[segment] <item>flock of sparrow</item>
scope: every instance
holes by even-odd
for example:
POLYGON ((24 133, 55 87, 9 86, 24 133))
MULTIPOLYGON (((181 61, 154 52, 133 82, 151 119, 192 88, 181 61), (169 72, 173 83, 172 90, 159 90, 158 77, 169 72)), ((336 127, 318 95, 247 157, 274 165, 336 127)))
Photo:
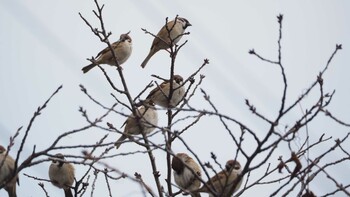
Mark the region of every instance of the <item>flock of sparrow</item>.
MULTIPOLYGON (((200 193, 208 193, 210 197, 216 196, 229 197, 238 190, 242 182, 242 180, 235 184, 237 178, 240 174, 242 170, 239 162, 235 160, 231 160, 227 161, 225 168, 214 176, 201 187, 201 167, 189 156, 185 153, 177 153, 172 160, 172 166, 175 182, 185 195, 189 194, 193 197, 200 197, 200 193)), ((137 118, 132 114, 128 117, 124 124, 124 130, 122 135, 115 143, 116 148, 120 147, 124 140, 128 138, 132 135, 149 134, 157 127, 158 121, 158 115, 155 106, 156 105, 166 108, 174 108, 182 101, 185 95, 185 90, 183 82, 183 78, 179 75, 173 75, 173 82, 165 81, 151 91, 140 107, 136 111, 139 118, 137 118), (172 93, 171 98, 168 98, 171 91, 172 93), (172 85, 173 91, 170 88, 172 85)), ((163 26, 154 39, 149 53, 140 66, 144 68, 152 56, 160 50, 167 50, 178 42, 184 33, 185 29, 191 25, 185 18, 177 17, 163 26)), ((96 55, 97 60, 92 60, 91 64, 81 69, 85 73, 100 64, 106 64, 117 67, 114 57, 115 56, 119 66, 128 60, 132 51, 132 40, 128 33, 121 35, 119 40, 111 45, 114 51, 114 55, 108 46, 96 55)), ((49 168, 49 177, 52 184, 57 187, 63 189, 66 197, 73 197, 71 189, 74 182, 74 168, 72 164, 66 161, 63 155, 59 153, 50 159, 52 163, 49 168)), ((12 157, 6 154, 6 149, 0 145, 0 185, 6 181, 7 183, 4 187, 10 197, 16 197, 16 181, 18 181, 18 175, 13 176, 15 166, 15 162, 12 157), (9 176, 14 178, 9 180, 9 176)))

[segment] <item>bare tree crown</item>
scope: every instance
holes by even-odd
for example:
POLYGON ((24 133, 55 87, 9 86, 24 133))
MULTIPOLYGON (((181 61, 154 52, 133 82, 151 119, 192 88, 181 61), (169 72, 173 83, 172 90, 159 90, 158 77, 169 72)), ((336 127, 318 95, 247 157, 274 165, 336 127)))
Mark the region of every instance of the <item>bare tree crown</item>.
MULTIPOLYGON (((210 196, 242 196, 256 187, 275 186, 270 196, 331 196, 335 194, 341 194, 350 196, 349 183, 344 183, 332 176, 328 169, 350 161, 350 153, 343 145, 349 142, 349 133, 344 133, 343 138, 333 139, 331 133, 319 133, 318 140, 309 132, 308 125, 317 124, 317 116, 326 115, 328 121, 333 121, 344 127, 350 127, 349 123, 343 122, 327 109, 335 95, 335 91, 327 92, 324 87, 324 75, 331 67, 332 61, 343 46, 338 43, 322 70, 316 75, 312 82, 298 98, 288 98, 288 78, 283 61, 283 14, 277 16, 278 29, 277 48, 277 56, 273 58, 266 58, 254 49, 248 50, 252 57, 276 67, 280 70, 282 89, 279 103, 274 103, 278 108, 277 117, 268 117, 248 98, 244 101, 251 114, 261 120, 268 128, 262 137, 248 124, 229 114, 223 114, 211 99, 210 90, 201 87, 206 75, 204 69, 209 63, 208 59, 199 62, 192 74, 186 76, 176 72, 176 60, 178 54, 191 38, 189 34, 191 24, 189 19, 178 16, 170 20, 166 17, 164 27, 156 34, 142 28, 146 39, 154 39, 148 55, 142 65, 143 69, 153 55, 160 50, 166 50, 170 56, 169 73, 164 76, 152 75, 152 80, 147 84, 143 84, 142 89, 137 95, 131 95, 127 81, 133 76, 127 76, 121 67, 127 63, 132 51, 131 45, 132 37, 129 33, 122 34, 117 42, 112 43, 108 40, 112 34, 104 24, 103 15, 104 5, 100 5, 98 0, 94 0, 96 7, 93 13, 99 22, 98 28, 94 26, 79 12, 82 20, 106 47, 96 56, 88 59, 91 64, 83 68, 84 73, 95 67, 95 72, 100 72, 103 79, 114 90, 110 95, 116 101, 110 107, 94 97, 84 85, 80 85, 81 92, 95 105, 105 111, 95 118, 85 107, 79 107, 79 113, 86 122, 85 126, 64 132, 52 141, 52 145, 39 150, 34 146, 30 155, 24 155, 23 151, 33 124, 63 87, 58 87, 52 94, 34 113, 26 127, 20 127, 9 141, 7 147, 0 146, 0 188, 4 188, 12 195, 17 177, 25 176, 38 183, 45 196, 51 196, 46 184, 58 185, 51 176, 37 177, 26 173, 26 168, 35 168, 41 163, 50 162, 60 150, 66 159, 58 159, 61 166, 69 164, 73 170, 79 168, 84 169, 84 173, 73 174, 68 185, 58 186, 66 191, 71 190, 73 196, 93 196, 95 189, 99 186, 96 181, 102 176, 107 189, 104 195, 118 196, 118 192, 111 186, 127 179, 132 181, 140 186, 140 196, 179 196, 184 195, 199 196, 205 192, 210 196), (187 141, 185 135, 193 130, 197 124, 206 124, 203 117, 209 117, 219 122, 225 130, 225 134, 231 141, 232 158, 222 158, 219 153, 210 152, 211 160, 203 160, 187 141), (131 172, 121 168, 110 160, 117 158, 134 157, 140 155, 147 157, 142 161, 148 168, 149 172, 131 172), (86 144, 82 139, 73 145, 61 146, 60 142, 64 139, 91 130, 97 130, 104 135, 93 144, 86 144), (312 92, 317 92, 318 96, 311 105, 303 106, 304 113, 284 127, 281 123, 294 109, 299 108, 312 92), (311 183, 321 178, 334 185, 334 190, 321 194, 315 194, 311 183), (193 105, 196 101, 195 95, 201 95, 203 100, 208 104, 209 108, 198 108, 193 105), (114 122, 106 121, 111 116, 117 116, 125 121, 124 131, 114 122), (309 154, 325 143, 332 143, 331 147, 315 154, 309 154), (187 152, 183 153, 174 152, 174 142, 179 142, 187 152), (115 149, 124 143, 134 144, 137 150, 132 152, 125 147, 115 149), (280 155, 278 159, 274 157, 282 146, 288 150, 290 154, 280 155), (104 64, 116 67, 114 74, 107 72, 104 64), (334 157, 330 162, 327 158, 335 152, 340 153, 343 157, 334 157), (158 116, 166 117, 166 123, 158 122, 158 116), (154 141, 152 136, 161 136, 162 142, 154 141), (15 143, 21 144, 16 152, 12 148, 15 143), (144 174, 152 174, 153 179, 144 179, 144 174), (70 150, 79 150, 80 154, 68 154, 70 150), (160 152, 165 158, 160 159, 156 156, 160 152), (8 162, 11 153, 13 162, 8 162), (128 109, 127 113, 121 109, 128 109)), ((119 30, 124 33, 129 30, 119 30)))

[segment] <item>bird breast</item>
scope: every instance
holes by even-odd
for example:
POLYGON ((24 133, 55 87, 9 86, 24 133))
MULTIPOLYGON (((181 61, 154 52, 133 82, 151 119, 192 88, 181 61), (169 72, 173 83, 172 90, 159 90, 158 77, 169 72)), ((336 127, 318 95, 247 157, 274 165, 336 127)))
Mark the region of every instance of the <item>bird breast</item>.
POLYGON ((143 117, 144 119, 145 130, 143 131, 147 134, 148 134, 154 130, 154 126, 152 125, 157 125, 158 123, 158 118, 157 111, 155 109, 151 108, 149 108, 146 112, 143 117))
POLYGON ((173 92, 172 97, 169 103, 169 106, 168 105, 168 100, 167 96, 169 96, 170 89, 169 86, 170 86, 169 84, 164 88, 162 88, 162 91, 158 91, 153 94, 152 99, 157 105, 164 107, 174 107, 177 106, 182 99, 185 93, 185 89, 184 86, 183 86, 179 88, 180 84, 179 84, 174 81, 173 84, 173 89, 175 89, 173 92))
MULTIPOLYGON (((170 33, 170 38, 174 40, 173 43, 174 44, 178 43, 182 36, 181 34, 183 34, 185 29, 183 27, 182 23, 178 21, 177 21, 175 26, 173 28, 171 32, 170 33)), ((172 23, 170 27, 170 25, 168 25, 168 28, 172 28, 172 23)))
POLYGON ((158 123, 158 115, 156 110, 152 107, 146 109, 143 105, 139 110, 138 108, 138 113, 141 119, 140 120, 141 125, 139 125, 138 126, 137 121, 133 116, 128 118, 125 128, 125 132, 129 134, 136 135, 141 134, 140 130, 140 126, 144 129, 144 133, 147 134, 148 134, 154 130, 156 128, 152 125, 157 125, 158 123))
POLYGON ((131 41, 125 40, 127 41, 125 41, 121 44, 122 46, 117 50, 117 54, 116 52, 118 62, 120 65, 124 63, 130 56, 132 51, 132 45, 131 41))
POLYGON ((51 163, 49 170, 49 177, 52 182, 52 184, 60 188, 66 189, 67 188, 73 184, 74 180, 74 167, 71 165, 67 164, 63 164, 63 166, 61 167, 56 166, 58 165, 52 164, 51 163))
POLYGON ((189 169, 185 167, 183 173, 179 174, 177 174, 174 170, 174 175, 175 183, 182 188, 189 190, 189 191, 194 190, 199 188, 200 184, 200 182, 196 177, 189 169))
POLYGON ((5 158, 5 153, 0 155, 0 164, 2 163, 4 159, 5 159, 5 160, 0 170, 0 184, 7 179, 8 179, 9 175, 10 177, 13 171, 15 162, 12 157, 9 156, 9 155, 5 158))

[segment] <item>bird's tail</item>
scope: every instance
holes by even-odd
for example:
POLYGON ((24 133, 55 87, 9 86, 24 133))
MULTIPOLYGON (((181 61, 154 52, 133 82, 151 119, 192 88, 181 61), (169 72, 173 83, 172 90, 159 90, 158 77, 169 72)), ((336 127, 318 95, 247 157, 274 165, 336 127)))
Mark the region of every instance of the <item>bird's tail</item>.
POLYGON ((152 51, 152 49, 142 63, 141 66, 143 69, 145 67, 150 59, 154 54, 152 51))
POLYGON ((8 196, 11 197, 17 197, 16 192, 16 184, 14 184, 9 187, 5 187, 5 189, 8 193, 8 196))
POLYGON ((91 64, 86 66, 82 68, 83 73, 86 73, 90 70, 96 66, 96 64, 92 64, 94 63, 91 64))
POLYGON ((66 188, 68 189, 64 189, 65 197, 73 197, 73 196, 72 192, 70 188, 66 188))
POLYGON ((116 149, 118 149, 121 145, 123 141, 127 138, 125 135, 122 135, 115 143, 116 149))

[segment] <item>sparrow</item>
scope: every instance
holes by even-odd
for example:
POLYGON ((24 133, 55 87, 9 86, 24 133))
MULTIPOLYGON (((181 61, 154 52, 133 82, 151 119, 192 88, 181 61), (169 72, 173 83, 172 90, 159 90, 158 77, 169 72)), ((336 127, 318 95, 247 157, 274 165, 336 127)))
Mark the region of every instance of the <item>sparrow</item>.
POLYGON ((6 153, 6 149, 2 146, 0 144, 0 167, 1 165, 0 171, 0 185, 4 183, 6 181, 8 181, 6 185, 4 187, 7 192, 9 197, 16 197, 16 181, 18 181, 18 175, 17 175, 13 177, 14 170, 15 168, 15 162, 13 158, 9 155, 8 154, 5 158, 6 153), (7 180, 11 178, 12 176, 13 178, 9 181, 7 180))
POLYGON ((167 49, 178 43, 187 27, 192 26, 187 19, 180 17, 176 17, 175 19, 167 23, 165 27, 165 24, 158 33, 156 37, 154 39, 150 49, 149 53, 143 62, 142 61, 141 67, 144 68, 152 56, 160 50, 165 49, 167 49), (170 30, 170 34, 169 36, 169 32, 170 30))
POLYGON ((75 175, 75 170, 73 165, 69 163, 67 163, 64 156, 60 153, 58 153, 53 158, 49 158, 53 161, 52 162, 49 168, 49 176, 51 183, 55 186, 64 190, 65 196, 66 197, 73 197, 73 195, 71 189, 70 189, 73 184, 75 175))
POLYGON ((225 169, 214 176, 204 185, 199 189, 195 191, 197 192, 201 192, 208 193, 209 197, 220 196, 225 197, 229 197, 233 195, 240 187, 242 182, 242 178, 233 189, 233 184, 236 179, 240 174, 242 171, 241 166, 239 162, 235 160, 228 160, 225 166, 225 169), (206 186, 213 188, 214 191, 216 191, 217 195, 212 194, 211 192, 206 186))
POLYGON ((170 80, 165 81, 151 91, 147 97, 146 100, 151 100, 156 104, 162 107, 169 108, 173 108, 177 106, 180 103, 184 96, 186 91, 183 85, 183 78, 179 75, 174 75, 173 80, 173 90, 174 90, 171 98, 169 102, 168 98, 170 90, 170 80))
MULTIPOLYGON (((174 157, 172 159, 172 164, 171 164, 173 171, 175 183, 182 189, 190 192, 199 189, 201 183, 199 179, 196 177, 201 177, 201 169, 199 165, 189 156, 185 153, 179 153, 174 157)), ((194 193, 190 195, 193 197, 200 197, 200 193, 194 193)))
MULTIPOLYGON (((127 61, 127 60, 130 56, 132 52, 132 40, 130 36, 128 35, 130 32, 123 34, 120 35, 120 39, 112 44, 111 46, 113 49, 117 60, 119 65, 120 65, 127 61)), ((86 73, 97 65, 102 64, 107 64, 112 66, 116 66, 115 61, 113 57, 113 55, 109 47, 106 47, 106 48, 99 52, 95 58, 98 58, 92 63, 82 68, 83 73, 86 73)))
POLYGON ((124 130, 122 135, 115 143, 116 148, 118 149, 124 140, 130 136, 128 135, 137 135, 142 134, 142 129, 145 134, 148 134, 152 132, 155 128, 158 123, 158 115, 157 111, 154 106, 154 104, 152 100, 143 103, 136 111, 139 118, 138 120, 133 114, 129 115, 127 119, 122 126, 122 128, 125 124, 124 130))

